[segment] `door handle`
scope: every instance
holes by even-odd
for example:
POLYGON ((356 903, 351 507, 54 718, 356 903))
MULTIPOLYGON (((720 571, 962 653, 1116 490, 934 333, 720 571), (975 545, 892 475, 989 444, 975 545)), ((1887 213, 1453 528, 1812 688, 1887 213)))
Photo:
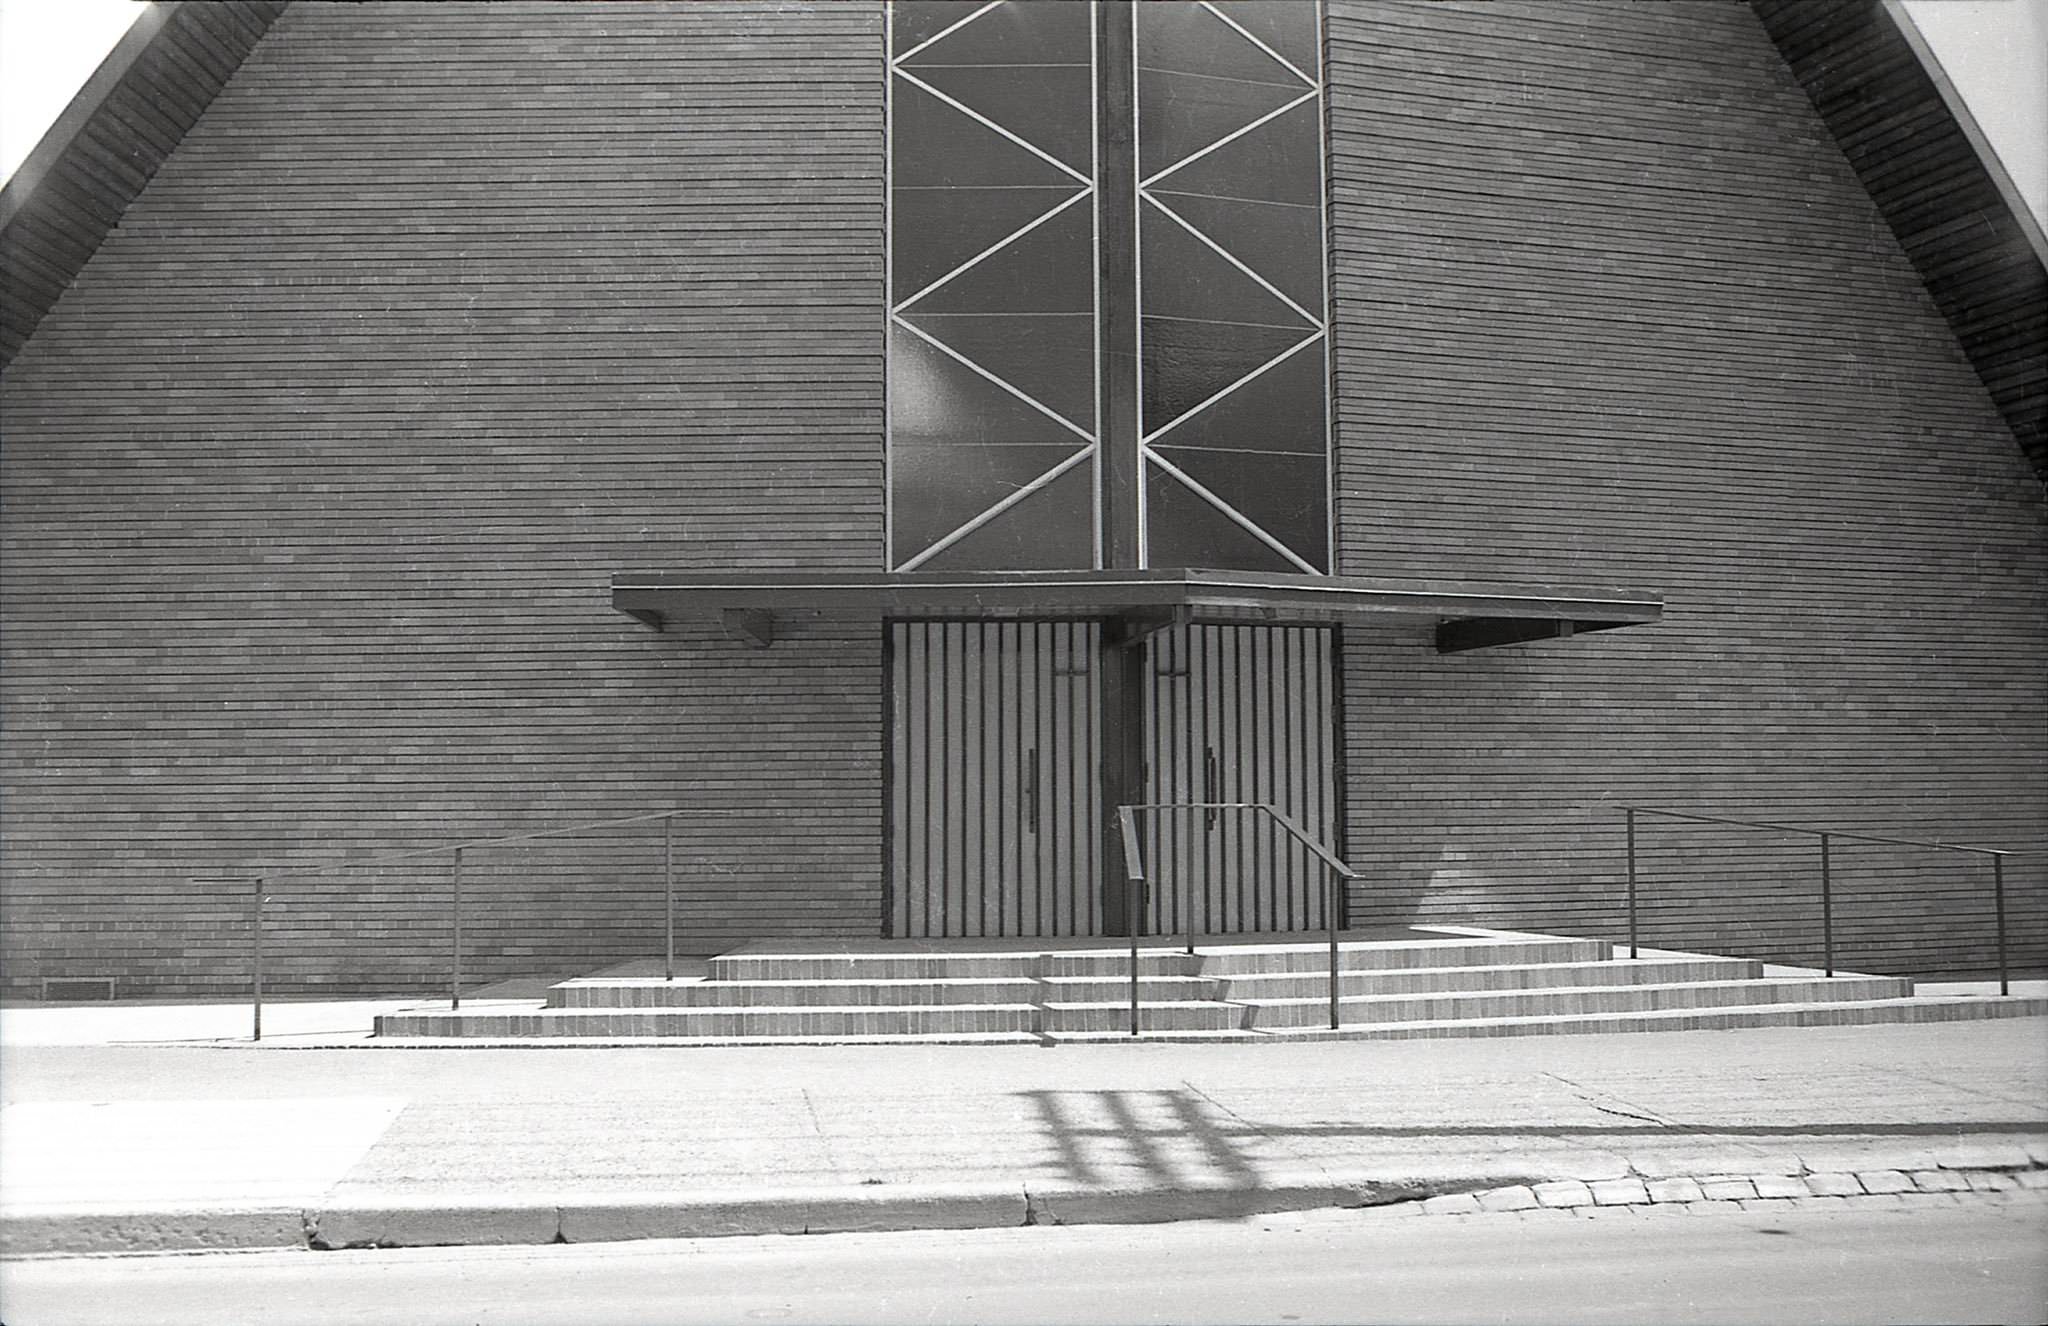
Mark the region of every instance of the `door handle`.
POLYGON ((1038 824, 1040 812, 1039 765, 1039 750, 1034 746, 1027 752, 1024 776, 1024 808, 1023 827, 1025 832, 1035 835, 1038 831, 1038 824))
MULTIPOLYGON (((1214 748, 1205 748, 1204 759, 1204 800, 1212 803, 1220 801, 1220 769, 1214 748)), ((1204 811, 1205 830, 1213 830, 1221 813, 1213 808, 1204 811)))

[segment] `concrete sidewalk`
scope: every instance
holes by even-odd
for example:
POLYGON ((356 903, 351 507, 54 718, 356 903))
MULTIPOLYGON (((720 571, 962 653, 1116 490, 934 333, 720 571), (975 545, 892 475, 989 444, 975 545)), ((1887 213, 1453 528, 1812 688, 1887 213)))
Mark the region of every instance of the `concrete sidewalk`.
POLYGON ((393 1002, 269 1007, 264 1046, 213 1038, 247 1033, 245 1005, 17 1008, 0 1011, 0 1247, 12 1254, 157 1248, 543 1242, 739 1233, 1165 1220, 1320 1206, 1433 1211, 1732 1200, 1956 1200, 1950 1192, 1998 1198, 2048 1186, 2048 1021, 1306 1045, 863 1046, 762 1048, 316 1049, 393 1002))

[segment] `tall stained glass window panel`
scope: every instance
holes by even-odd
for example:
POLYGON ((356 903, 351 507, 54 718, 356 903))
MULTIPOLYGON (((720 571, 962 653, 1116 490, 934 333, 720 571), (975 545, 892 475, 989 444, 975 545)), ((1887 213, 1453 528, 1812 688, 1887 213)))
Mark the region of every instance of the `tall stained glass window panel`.
POLYGON ((1148 565, 1319 572, 1329 570, 1329 459, 1320 15, 1314 0, 1154 0, 1134 5, 1135 33, 1143 543, 1148 565))
POLYGON ((890 561, 898 570, 1085 569, 1098 565, 1098 283, 1096 250, 1095 5, 1014 0, 997 3, 898 1, 890 6, 890 561))
POLYGON ((896 0, 890 6, 889 558, 901 570, 1075 569, 1111 565, 1323 572, 1329 568, 1329 451, 1320 13, 1316 0, 896 0))

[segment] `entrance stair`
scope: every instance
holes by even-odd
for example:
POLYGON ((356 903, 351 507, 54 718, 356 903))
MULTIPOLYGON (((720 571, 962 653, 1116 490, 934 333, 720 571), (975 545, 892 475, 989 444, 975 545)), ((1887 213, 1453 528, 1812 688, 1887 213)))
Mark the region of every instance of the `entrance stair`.
MULTIPOLYGON (((1909 979, 1772 967, 1745 959, 1646 950, 1631 960, 1603 941, 1458 927, 1418 927, 1342 934, 1339 946, 1339 1030, 1329 1028, 1328 942, 1312 935, 1197 936, 1194 955, 1158 937, 1140 941, 1140 1038, 1222 1040, 1385 1039, 1916 1022, 2048 1014, 2048 997, 1916 994, 1909 979)), ((1080 940, 878 941, 858 947, 817 943, 759 943, 711 958, 689 974, 666 980, 659 964, 639 963, 554 985, 544 1001, 473 1001, 459 1010, 425 1008, 378 1017, 377 1036, 392 1039, 731 1044, 847 1042, 1033 1043, 1131 1040, 1128 941, 1080 940)))

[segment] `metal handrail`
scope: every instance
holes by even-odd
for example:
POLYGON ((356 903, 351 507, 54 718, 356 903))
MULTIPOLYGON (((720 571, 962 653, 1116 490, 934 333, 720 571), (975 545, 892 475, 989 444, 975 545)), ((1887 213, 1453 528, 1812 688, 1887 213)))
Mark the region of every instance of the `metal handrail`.
MULTIPOLYGON (((1297 822, 1276 807, 1264 802, 1196 802, 1127 804, 1117 808, 1126 873, 1126 921, 1129 937, 1130 1030, 1133 1036, 1140 1034, 1139 970, 1140 904, 1145 877, 1136 817, 1139 812, 1254 812, 1268 815, 1329 868, 1323 875, 1329 959, 1328 1007, 1331 1030, 1340 1028, 1338 918, 1335 879, 1358 879, 1359 873, 1310 836, 1297 822)), ((1182 908, 1187 918, 1186 952, 1191 956, 1195 951, 1192 899, 1182 908)))
POLYGON ((256 874, 193 878, 192 883, 251 885, 251 963, 252 1041, 262 1040, 263 967, 266 889, 281 881, 350 870, 378 867, 450 853, 450 984, 451 1010, 460 1010, 463 946, 462 905, 463 854, 466 850, 509 845, 655 821, 663 821, 664 928, 665 936, 664 980, 674 981, 675 969, 674 821, 681 815, 713 817, 757 812, 726 809, 668 810, 632 816, 583 822, 541 831, 479 839, 300 868, 260 868, 256 874))
POLYGON ((1636 816, 1642 814, 1694 822, 1758 828, 1792 834, 1810 834, 1819 838, 1824 971, 1828 978, 1835 976, 1832 915, 1832 876, 1831 845, 1833 840, 1908 846, 1950 851, 1991 857, 1993 868, 1995 936, 2000 995, 2010 994, 2003 860, 2008 856, 2024 854, 2016 850, 1816 828, 1812 826, 1714 816, 1635 805, 1623 804, 1613 807, 1625 813, 1627 865, 1627 914, 1630 959, 1638 958, 1636 816))

